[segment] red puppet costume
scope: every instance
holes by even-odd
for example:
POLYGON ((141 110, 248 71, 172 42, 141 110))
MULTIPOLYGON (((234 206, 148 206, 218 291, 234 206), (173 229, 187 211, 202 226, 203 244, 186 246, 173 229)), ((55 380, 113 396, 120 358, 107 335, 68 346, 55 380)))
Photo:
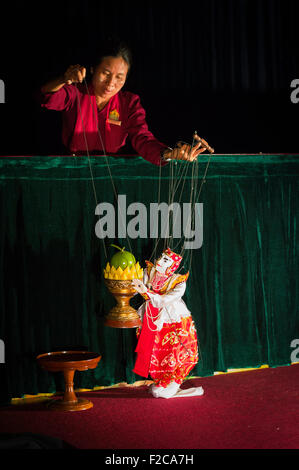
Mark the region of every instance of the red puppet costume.
POLYGON ((105 107, 100 111, 97 106, 95 94, 92 83, 87 86, 83 83, 76 85, 66 85, 54 93, 41 93, 40 99, 42 107, 52 110, 62 111, 62 142, 73 153, 86 153, 86 136, 88 149, 91 152, 100 151, 109 154, 117 153, 125 143, 128 136, 137 153, 150 162, 157 165, 166 164, 161 158, 161 153, 168 147, 157 140, 149 130, 146 121, 145 111, 140 102, 139 96, 128 91, 120 91, 111 98, 105 107))
POLYGON ((182 299, 184 294, 189 273, 184 275, 174 274, 183 258, 167 248, 155 265, 148 262, 144 275, 143 283, 137 280, 132 281, 135 287, 147 301, 137 310, 143 321, 136 350, 137 358, 133 371, 137 374, 146 377, 150 375, 154 383, 151 387, 151 392, 155 398, 168 398, 172 397, 202 395, 203 391, 202 387, 194 388, 187 390, 180 390, 180 386, 198 361, 197 332, 191 314, 182 299))

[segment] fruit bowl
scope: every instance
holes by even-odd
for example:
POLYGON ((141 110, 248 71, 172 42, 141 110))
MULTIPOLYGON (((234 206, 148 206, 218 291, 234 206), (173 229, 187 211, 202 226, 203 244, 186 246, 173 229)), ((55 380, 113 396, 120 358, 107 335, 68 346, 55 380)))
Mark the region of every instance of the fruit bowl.
POLYGON ((136 263, 136 260, 133 254, 114 244, 110 245, 118 250, 107 264, 103 271, 104 281, 108 289, 116 299, 117 305, 111 309, 105 320, 105 325, 116 328, 133 328, 141 326, 141 321, 137 312, 134 308, 130 306, 130 300, 136 292, 136 291, 132 284, 132 280, 137 278, 142 280, 143 276, 143 270, 140 266, 139 262, 136 263))

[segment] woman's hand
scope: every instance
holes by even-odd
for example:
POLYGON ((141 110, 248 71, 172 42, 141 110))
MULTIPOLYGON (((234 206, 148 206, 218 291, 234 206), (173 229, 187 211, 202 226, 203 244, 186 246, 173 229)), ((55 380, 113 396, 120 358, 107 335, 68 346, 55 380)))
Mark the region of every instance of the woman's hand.
POLYGON ((177 145, 173 150, 169 149, 165 150, 163 154, 163 158, 165 159, 184 160, 193 161, 197 158, 199 154, 203 153, 205 150, 209 150, 210 153, 213 153, 214 151, 205 140, 201 138, 195 133, 193 136, 195 144, 192 146, 188 144, 182 144, 180 141, 177 145))
POLYGON ((86 68, 78 64, 76 65, 71 65, 67 70, 64 75, 64 82, 69 85, 73 83, 77 83, 79 82, 81 83, 86 76, 86 68))
POLYGON ((133 279, 132 282, 133 285, 136 291, 141 294, 147 292, 147 288, 142 281, 141 281, 137 279, 133 279))

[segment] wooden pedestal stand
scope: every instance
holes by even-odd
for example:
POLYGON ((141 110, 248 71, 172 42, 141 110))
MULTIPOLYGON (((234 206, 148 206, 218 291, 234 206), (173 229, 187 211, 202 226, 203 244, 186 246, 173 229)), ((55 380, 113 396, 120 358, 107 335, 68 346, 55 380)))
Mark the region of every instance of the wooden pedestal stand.
POLYGON ((117 305, 111 309, 105 319, 105 325, 110 327, 119 328, 136 328, 141 326, 141 321, 139 316, 137 312, 130 304, 130 300, 136 292, 136 291, 132 285, 132 281, 128 280, 113 280, 105 279, 105 284, 116 300, 117 305))
POLYGON ((93 403, 88 400, 76 397, 73 380, 75 371, 82 371, 96 368, 101 358, 99 354, 93 352, 83 351, 61 351, 57 352, 52 352, 40 355, 37 358, 39 365, 43 368, 49 371, 54 372, 62 371, 64 375, 65 387, 64 398, 52 400, 48 405, 51 410, 74 411, 85 410, 92 407, 93 403))

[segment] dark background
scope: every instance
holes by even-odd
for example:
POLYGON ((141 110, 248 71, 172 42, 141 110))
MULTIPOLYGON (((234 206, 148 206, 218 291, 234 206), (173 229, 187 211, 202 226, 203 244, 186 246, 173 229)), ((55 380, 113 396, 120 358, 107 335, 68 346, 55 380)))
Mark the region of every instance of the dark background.
MULTIPOLYGON (((4 80, 6 89, 6 104, 0 104, 0 120, 1 130, 0 155, 60 154, 62 150, 60 135, 60 113, 40 109, 34 99, 34 91, 46 81, 62 73, 72 63, 86 64, 89 53, 100 39, 110 34, 116 34, 128 42, 133 52, 133 66, 125 88, 140 95, 147 114, 147 120, 150 128, 157 138, 172 146, 179 138, 190 141, 194 129, 214 147, 217 153, 298 153, 298 124, 299 104, 293 104, 290 99, 292 79, 299 78, 299 63, 298 0, 206 0, 174 2, 170 1, 62 1, 56 2, 12 2, 4 7, 1 3, 1 40, 0 79, 4 80)), ((129 144, 124 151, 131 151, 129 144)))

